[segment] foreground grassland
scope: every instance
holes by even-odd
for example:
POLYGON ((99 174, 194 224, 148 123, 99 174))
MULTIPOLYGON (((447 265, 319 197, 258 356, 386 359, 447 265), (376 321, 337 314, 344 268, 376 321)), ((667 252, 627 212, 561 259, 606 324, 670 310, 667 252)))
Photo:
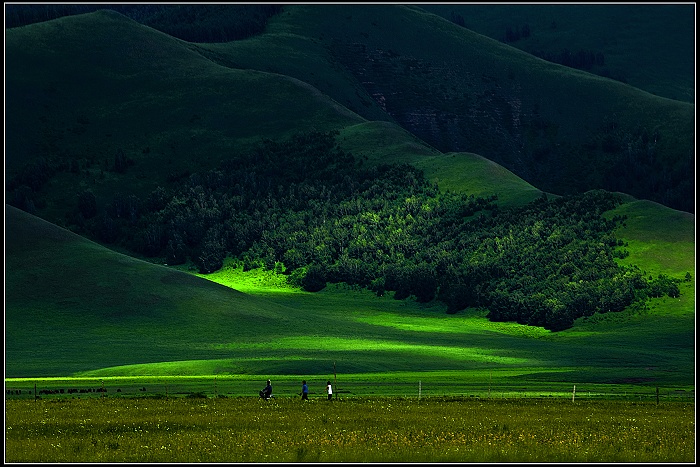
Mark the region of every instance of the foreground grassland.
POLYGON ((694 462, 694 403, 667 403, 525 399, 401 398, 391 397, 301 401, 297 398, 279 398, 266 402, 256 398, 185 398, 139 399, 128 398, 31 400, 9 400, 6 406, 6 462, 458 462, 694 462))

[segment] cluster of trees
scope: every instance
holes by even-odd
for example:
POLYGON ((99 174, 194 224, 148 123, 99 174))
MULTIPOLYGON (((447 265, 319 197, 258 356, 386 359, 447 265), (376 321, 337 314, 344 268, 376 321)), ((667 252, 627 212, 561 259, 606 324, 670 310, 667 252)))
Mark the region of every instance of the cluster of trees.
POLYGON ((412 296, 421 303, 439 299, 451 314, 468 306, 488 308, 490 319, 517 322, 559 330, 571 326, 576 318, 599 312, 619 311, 636 301, 661 294, 678 294, 674 280, 646 278, 639 269, 619 267, 613 258, 625 255, 612 231, 623 219, 606 219, 600 215, 620 202, 612 193, 600 191, 550 200, 544 197, 520 209, 499 210, 494 198, 440 191, 413 166, 393 164, 369 167, 336 146, 334 133, 307 133, 282 142, 267 140, 251 153, 235 155, 215 170, 190 175, 173 189, 157 188, 145 199, 119 194, 100 211, 89 194, 81 193, 77 215, 85 232, 106 242, 114 242, 146 256, 162 258, 171 265, 192 261, 203 274, 220 269, 226 256, 239 258, 247 269, 262 267, 287 274, 290 281, 314 292, 331 283, 343 282, 368 288, 380 295, 392 290, 397 300, 412 296))
MULTIPOLYGON (((82 170, 90 170, 96 161, 85 159, 67 159, 55 154, 48 156, 40 156, 29 161, 15 173, 7 176, 6 185, 6 202, 11 205, 31 214, 37 214, 38 210, 46 206, 47 202, 42 193, 42 188, 59 174, 64 173, 80 174, 82 170)), ((122 149, 117 149, 112 163, 106 158, 101 166, 99 177, 104 179, 105 171, 121 174, 125 173, 135 162, 132 158, 126 155, 122 149)), ((91 197, 96 204, 95 196, 92 192, 88 191, 79 195, 79 206, 87 206, 84 201, 91 197)), ((94 216, 93 210, 84 208, 79 210, 84 218, 89 218, 94 216)))
POLYGON ((246 38, 263 32, 269 18, 280 12, 283 5, 265 4, 93 4, 48 4, 28 5, 16 4, 5 6, 5 18, 6 28, 16 27, 66 16, 89 13, 102 9, 114 10, 138 22, 180 39, 192 42, 224 42, 246 38))

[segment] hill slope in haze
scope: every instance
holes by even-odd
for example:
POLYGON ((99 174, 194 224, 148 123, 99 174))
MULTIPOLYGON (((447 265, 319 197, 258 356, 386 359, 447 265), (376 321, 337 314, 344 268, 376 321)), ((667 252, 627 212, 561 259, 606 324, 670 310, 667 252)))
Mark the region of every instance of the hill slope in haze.
POLYGON ((281 13, 271 18, 263 35, 223 44, 191 44, 143 26, 116 13, 100 12, 68 17, 6 30, 7 130, 8 198, 16 205, 42 203, 31 198, 55 171, 90 173, 83 181, 66 174, 44 188, 57 203, 38 210, 58 222, 76 195, 59 192, 62 184, 108 184, 107 193, 121 186, 135 186, 141 193, 205 166, 210 167, 234 151, 243 150, 262 137, 282 138, 295 131, 339 129, 368 120, 395 122, 441 152, 472 152, 498 163, 541 190, 561 194, 598 188, 624 192, 690 212, 694 211, 693 105, 657 97, 621 83, 547 62, 466 29, 414 6, 285 5, 281 13), (130 168, 122 174, 113 170, 117 156, 130 168))
POLYGON ((271 19, 264 34, 242 41, 223 44, 199 44, 213 60, 226 66, 260 69, 291 75, 310 83, 368 120, 386 119, 396 122, 442 152, 465 151, 477 153, 500 164, 542 190, 562 194, 598 188, 629 193, 636 197, 654 200, 674 208, 692 212, 694 109, 692 104, 658 97, 623 83, 539 59, 516 48, 485 37, 416 7, 376 5, 359 8, 350 5, 290 6, 271 19))
POLYGON ((578 4, 557 3, 556 4, 425 4, 420 6, 425 10, 439 15, 466 28, 505 43, 539 57, 570 66, 615 79, 659 96, 691 103, 695 100, 695 6, 691 3, 677 4, 650 3, 578 4))
POLYGON ((210 160, 221 160, 232 147, 264 137, 277 137, 301 127, 316 126, 321 130, 363 120, 294 78, 253 71, 221 68, 189 48, 188 44, 135 22, 115 12, 104 10, 91 14, 74 16, 8 30, 6 42, 6 60, 7 110, 12 116, 7 122, 7 133, 17 135, 7 140, 6 161, 8 173, 15 173, 28 161, 42 157, 101 164, 105 159, 112 160, 118 149, 152 169, 168 170, 160 164, 189 159, 206 166, 210 160))

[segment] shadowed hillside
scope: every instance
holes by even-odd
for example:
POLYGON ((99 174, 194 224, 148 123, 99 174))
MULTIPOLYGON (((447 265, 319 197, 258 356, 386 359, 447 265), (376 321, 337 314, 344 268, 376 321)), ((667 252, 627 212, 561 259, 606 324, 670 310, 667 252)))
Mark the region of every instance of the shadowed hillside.
POLYGON ((545 59, 623 82, 663 97, 693 103, 695 94, 695 43, 694 4, 631 3, 611 4, 575 4, 571 3, 523 4, 424 4, 421 8, 441 16, 459 25, 545 59))
POLYGON ((5 28, 12 28, 72 15, 84 14, 103 9, 116 11, 143 24, 183 40, 206 42, 224 42, 249 37, 264 30, 267 19, 280 11, 282 5, 260 4, 227 4, 221 5, 193 4, 55 4, 33 5, 11 4, 5 6, 5 28))
POLYGON ((265 137, 280 138, 299 130, 340 128, 369 119, 394 121, 442 152, 472 152, 499 163, 539 189, 559 195, 598 187, 627 193, 692 213, 694 105, 659 98, 624 84, 544 61, 419 9, 396 6, 325 6, 285 6, 283 13, 271 18, 265 33, 249 39, 222 44, 190 44, 136 23, 117 13, 103 12, 73 16, 8 30, 6 43, 8 99, 7 148, 8 198, 13 205, 43 209, 36 193, 55 172, 80 173, 84 179, 61 175, 51 197, 62 201, 42 214, 58 220, 77 195, 63 192, 62 183, 79 184, 107 193, 116 191, 116 180, 144 191, 215 163, 265 137))
POLYGON ((287 74, 308 82, 368 120, 392 120, 442 152, 472 152, 499 163, 541 190, 564 194, 598 188, 629 193, 638 198, 650 199, 674 208, 692 212, 694 110, 693 104, 661 98, 620 82, 539 59, 516 48, 481 35, 416 7, 377 5, 360 8, 350 5, 286 6, 283 13, 271 19, 264 34, 236 43, 199 45, 214 60, 226 66, 259 69, 287 74))
POLYGON ((59 223, 75 200, 78 187, 93 189, 99 198, 108 198, 121 191, 147 192, 171 179, 216 166, 221 161, 266 137, 278 138, 303 129, 325 130, 361 122, 360 118, 305 83, 291 77, 250 70, 236 70, 222 67, 192 51, 186 43, 135 22, 115 12, 101 11, 95 13, 73 16, 8 30, 6 59, 7 111, 13 117, 7 120, 6 172, 11 204, 26 208, 28 200, 46 217, 59 223))

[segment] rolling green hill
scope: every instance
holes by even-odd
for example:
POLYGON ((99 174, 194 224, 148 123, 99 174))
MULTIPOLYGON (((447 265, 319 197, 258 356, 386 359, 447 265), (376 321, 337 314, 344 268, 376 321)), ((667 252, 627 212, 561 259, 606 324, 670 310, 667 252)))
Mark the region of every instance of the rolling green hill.
MULTIPOLYGON (((403 301, 339 287, 330 287, 320 293, 308 293, 276 283, 274 274, 255 271, 246 274, 232 265, 204 278, 119 254, 15 208, 6 205, 6 330, 5 347, 6 377, 182 375, 325 375, 336 361, 344 373, 433 372, 483 380, 490 371, 524 385, 530 382, 618 384, 631 381, 646 381, 657 385, 687 387, 693 384, 694 322, 692 283, 683 284, 681 300, 669 306, 670 298, 655 300, 651 312, 624 312, 585 320, 573 328, 557 333, 513 323, 491 323, 476 309, 448 316, 439 305, 403 301)), ((676 219, 677 229, 688 229, 689 218, 642 204, 633 204, 628 211, 636 212, 637 226, 649 223, 645 215, 651 213, 676 219)), ((667 269, 675 272, 689 264, 661 259, 667 269)), ((626 235, 644 243, 637 228, 630 226, 626 235)), ((669 241, 688 241, 682 236, 669 241)))
POLYGON ((339 133, 338 140, 340 147, 360 157, 366 157, 371 163, 406 163, 416 166, 423 171, 427 179, 437 183, 441 189, 468 193, 480 196, 497 195, 499 206, 518 206, 528 203, 541 196, 543 192, 501 166, 476 154, 466 153, 442 153, 427 145, 397 125, 388 122, 374 121, 346 127, 339 133))
POLYGON ((46 208, 38 210, 48 219, 61 223, 80 189, 92 188, 101 200, 121 190, 142 195, 165 183, 168 177, 212 168, 235 152, 243 150, 265 137, 278 138, 310 127, 322 131, 365 121, 305 83, 286 76, 255 71, 224 68, 194 52, 183 42, 109 11, 91 13, 9 30, 6 45, 7 85, 12 91, 7 94, 6 109, 14 116, 7 121, 7 134, 13 134, 6 146, 6 171, 8 181, 30 162, 47 161, 55 175, 43 189, 46 208), (119 151, 135 165, 123 174, 110 170, 119 151), (71 162, 79 170, 67 170, 71 162))
POLYGON ((6 205, 6 246, 5 341, 6 375, 40 375, 63 374, 120 364, 153 363, 172 360, 199 359, 216 355, 217 351, 206 347, 233 331, 244 342, 268 333, 286 333, 297 319, 282 307, 272 306, 265 301, 167 267, 155 265, 112 251, 22 211, 6 205))

